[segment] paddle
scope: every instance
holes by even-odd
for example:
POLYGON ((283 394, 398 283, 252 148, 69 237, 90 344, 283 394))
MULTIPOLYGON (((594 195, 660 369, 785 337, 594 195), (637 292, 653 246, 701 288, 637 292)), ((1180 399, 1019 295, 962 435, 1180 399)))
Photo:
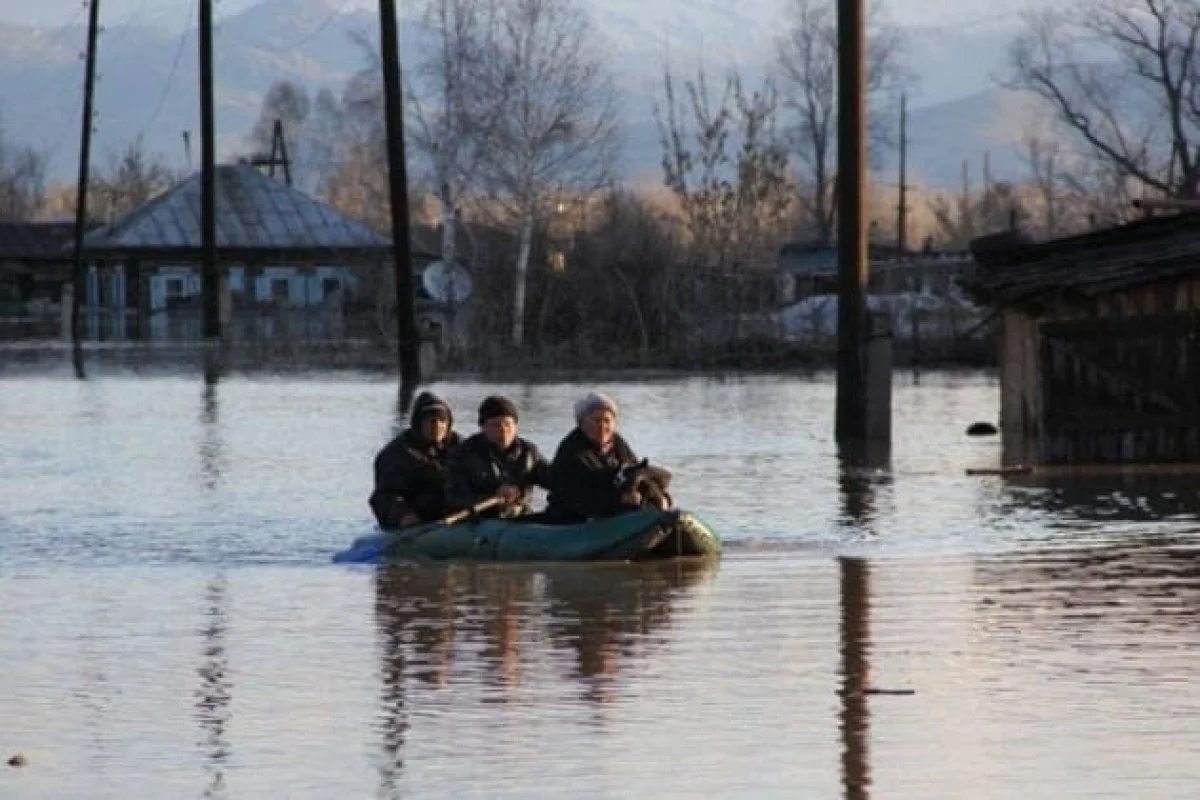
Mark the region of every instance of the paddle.
MULTIPOLYGON (((377 534, 361 537, 346 550, 333 555, 333 563, 368 563, 378 561, 398 540, 403 541, 404 534, 393 531, 383 531, 377 534)), ((454 513, 435 521, 414 526, 407 541, 411 542, 434 530, 461 522, 491 508, 503 504, 504 500, 499 496, 492 496, 478 502, 469 508, 454 513)))

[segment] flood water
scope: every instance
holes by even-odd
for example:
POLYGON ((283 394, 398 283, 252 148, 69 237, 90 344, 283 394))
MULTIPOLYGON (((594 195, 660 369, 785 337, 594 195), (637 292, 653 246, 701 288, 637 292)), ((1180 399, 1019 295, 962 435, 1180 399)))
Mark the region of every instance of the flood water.
POLYGON ((699 513, 725 537, 727 552, 716 564, 335 567, 329 556, 368 530, 371 458, 397 425, 393 382, 354 374, 226 378, 212 387, 190 374, 99 375, 79 382, 60 370, 0 377, 0 756, 26 755, 26 767, 0 767, 2 798, 782 797, 937 798, 1194 797, 1200 784, 1200 527, 1195 476, 1056 478, 967 477, 966 468, 999 466, 999 441, 964 436, 969 423, 997 418, 998 388, 986 375, 896 375, 891 461, 879 468, 842 470, 832 439, 834 387, 828 375, 539 385, 437 384, 470 432, 477 402, 489 392, 506 392, 520 404, 522 433, 550 452, 569 426, 572 399, 596 387, 622 402, 622 428, 638 450, 673 470, 676 502, 699 513))

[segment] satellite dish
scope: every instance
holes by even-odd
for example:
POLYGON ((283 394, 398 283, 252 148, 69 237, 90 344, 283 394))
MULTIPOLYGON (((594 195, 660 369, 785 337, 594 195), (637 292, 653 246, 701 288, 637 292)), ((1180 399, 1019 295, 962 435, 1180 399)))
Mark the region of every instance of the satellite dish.
POLYGON ((470 297, 473 289, 471 275, 460 264, 441 261, 433 261, 426 266, 421 277, 423 287, 430 297, 439 302, 446 303, 462 303, 470 297))

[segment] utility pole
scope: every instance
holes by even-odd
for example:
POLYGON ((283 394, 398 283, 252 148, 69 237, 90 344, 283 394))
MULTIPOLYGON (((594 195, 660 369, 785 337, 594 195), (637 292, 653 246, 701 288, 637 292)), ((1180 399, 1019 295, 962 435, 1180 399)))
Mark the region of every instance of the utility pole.
POLYGON ((84 378, 82 342, 82 309, 86 286, 86 276, 83 255, 83 247, 87 221, 87 200, 89 181, 96 52, 99 26, 99 0, 90 0, 86 52, 84 94, 82 114, 79 171, 78 177, 74 237, 74 246, 72 282, 73 286, 71 328, 74 368, 78 378, 84 378))
POLYGON ((379 0, 381 32, 380 43, 384 90, 393 248, 397 322, 397 338, 402 400, 412 395, 420 382, 420 342, 417 328, 413 288, 409 230, 409 217, 402 95, 395 0, 379 0))
POLYGON ((201 120, 201 266, 203 337, 208 342, 219 340, 221 335, 220 306, 220 284, 217 260, 216 223, 215 141, 212 30, 212 0, 199 0, 198 38, 199 54, 201 120))
POLYGON ((838 0, 837 12, 838 60, 838 264, 839 286, 838 321, 838 353, 835 436, 839 443, 865 442, 867 438, 866 357, 868 266, 867 230, 865 220, 867 136, 866 129, 865 0, 838 0))
POLYGON ((907 110, 906 94, 902 93, 900 101, 899 173, 899 197, 897 231, 897 246, 902 253, 907 250, 907 110))

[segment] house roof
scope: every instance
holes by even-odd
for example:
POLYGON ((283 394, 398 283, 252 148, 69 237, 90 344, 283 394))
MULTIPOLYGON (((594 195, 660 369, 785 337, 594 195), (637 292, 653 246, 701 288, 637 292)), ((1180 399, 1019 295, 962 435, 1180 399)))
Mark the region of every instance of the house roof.
POLYGON ((1037 243, 1013 234, 999 234, 974 240, 971 246, 978 265, 973 275, 960 281, 964 290, 978 302, 995 306, 1009 306, 1036 303, 1052 295, 1090 298, 1128 287, 1200 272, 1200 213, 1186 212, 1168 216, 1147 218, 1123 225, 1069 237, 1037 243))
MULTIPOLYGON (((224 261, 241 259, 307 261, 385 257, 391 253, 390 239, 302 192, 265 175, 250 164, 221 165, 216 168, 216 240, 224 261)), ((201 176, 197 172, 167 192, 116 221, 87 235, 84 245, 90 257, 133 257, 197 262, 201 254, 201 176)))
POLYGON ((72 256, 69 249, 75 230, 74 222, 0 222, 0 260, 6 260, 27 262, 38 261, 62 262, 70 260, 72 256))

